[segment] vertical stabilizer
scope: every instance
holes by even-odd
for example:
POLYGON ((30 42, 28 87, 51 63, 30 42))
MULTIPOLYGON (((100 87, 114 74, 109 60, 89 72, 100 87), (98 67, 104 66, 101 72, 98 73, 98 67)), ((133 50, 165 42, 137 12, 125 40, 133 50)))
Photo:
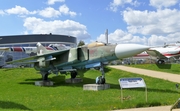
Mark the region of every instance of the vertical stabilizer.
POLYGON ((37 55, 40 55, 45 54, 49 52, 49 50, 47 50, 39 41, 37 44, 37 55))

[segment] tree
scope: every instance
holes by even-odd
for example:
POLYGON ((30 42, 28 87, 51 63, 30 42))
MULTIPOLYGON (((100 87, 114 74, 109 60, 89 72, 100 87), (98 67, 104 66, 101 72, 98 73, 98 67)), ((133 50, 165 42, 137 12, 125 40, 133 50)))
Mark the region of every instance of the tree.
POLYGON ((84 41, 80 40, 78 44, 78 46, 82 46, 86 44, 85 43, 84 41))

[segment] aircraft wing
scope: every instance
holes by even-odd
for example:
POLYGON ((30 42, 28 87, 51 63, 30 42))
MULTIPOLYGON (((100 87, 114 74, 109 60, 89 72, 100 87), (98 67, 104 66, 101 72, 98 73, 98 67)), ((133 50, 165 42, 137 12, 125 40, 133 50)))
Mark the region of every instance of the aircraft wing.
POLYGON ((146 52, 151 56, 161 59, 165 59, 168 58, 159 52, 155 50, 147 50, 146 52))
POLYGON ((48 53, 40 55, 33 56, 25 58, 12 61, 8 62, 5 63, 8 64, 31 64, 37 62, 38 62, 39 58, 44 57, 45 59, 45 61, 50 61, 56 59, 52 57, 59 55, 60 55, 70 50, 68 48, 67 50, 55 51, 48 53))

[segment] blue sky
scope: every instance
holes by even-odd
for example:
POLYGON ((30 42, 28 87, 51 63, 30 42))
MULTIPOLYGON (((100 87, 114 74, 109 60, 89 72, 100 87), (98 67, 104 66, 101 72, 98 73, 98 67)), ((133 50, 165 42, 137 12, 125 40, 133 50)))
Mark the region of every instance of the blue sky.
POLYGON ((166 41, 166 43, 170 43, 180 41, 180 1, 178 0, 117 0, 13 0, 1 0, 0 9, 0 36, 9 35, 32 34, 50 34, 48 33, 56 34, 69 35, 77 37, 78 41, 82 40, 88 43, 95 41, 105 42, 104 32, 107 28, 109 32, 109 42, 114 43, 133 43, 149 45, 163 45, 166 41))

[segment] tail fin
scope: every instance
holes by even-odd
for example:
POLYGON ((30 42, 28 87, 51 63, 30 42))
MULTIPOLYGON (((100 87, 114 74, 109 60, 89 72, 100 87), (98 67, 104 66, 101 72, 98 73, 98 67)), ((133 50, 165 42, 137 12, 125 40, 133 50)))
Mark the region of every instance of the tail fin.
POLYGON ((46 49, 46 47, 44 47, 39 41, 37 44, 37 55, 47 54, 48 53, 52 51, 46 49))

